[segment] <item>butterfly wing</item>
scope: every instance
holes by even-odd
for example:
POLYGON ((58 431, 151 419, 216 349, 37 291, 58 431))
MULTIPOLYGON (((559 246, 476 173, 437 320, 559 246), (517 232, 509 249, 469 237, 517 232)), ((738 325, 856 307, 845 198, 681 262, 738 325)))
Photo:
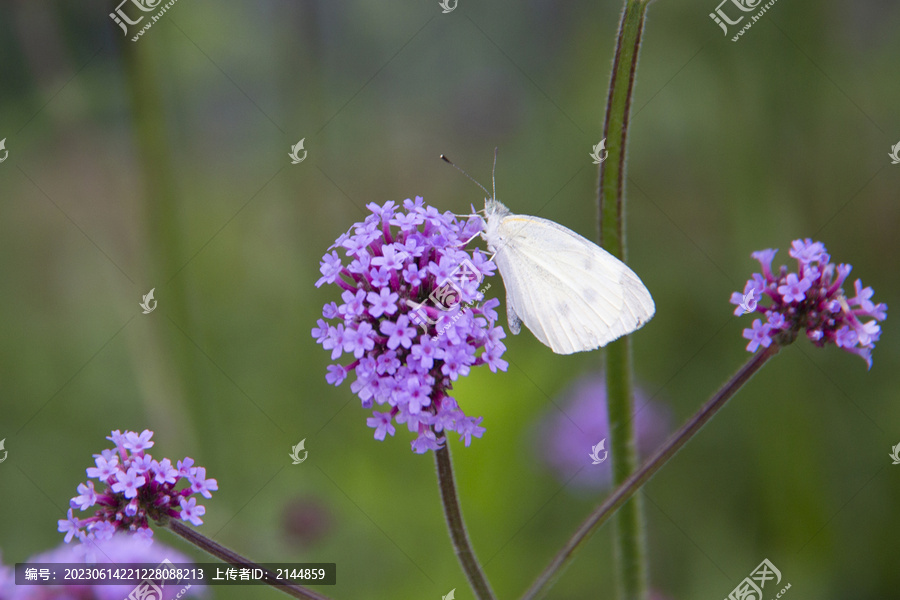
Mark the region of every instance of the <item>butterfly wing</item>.
POLYGON ((656 308, 649 292, 634 272, 623 263, 589 240, 554 222, 536 217, 519 215, 502 216, 489 244, 496 253, 494 260, 499 269, 507 291, 507 308, 511 331, 517 332, 519 318, 540 341, 560 355, 595 349, 639 328, 653 316, 656 308))

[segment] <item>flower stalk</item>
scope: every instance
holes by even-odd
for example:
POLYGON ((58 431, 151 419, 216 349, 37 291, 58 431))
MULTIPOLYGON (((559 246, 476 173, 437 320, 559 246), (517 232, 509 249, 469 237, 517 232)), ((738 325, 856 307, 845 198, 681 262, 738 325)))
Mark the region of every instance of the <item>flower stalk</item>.
MULTIPOLYGON (((609 252, 624 262, 626 258, 624 181, 626 176, 625 163, 630 107, 647 3, 640 0, 627 0, 621 20, 609 91, 604 129, 608 155, 599 167, 598 208, 600 243, 609 252)), ((605 348, 610 434, 610 450, 614 483, 621 486, 627 480, 637 466, 633 412, 633 370, 630 337, 626 335, 605 348)), ((647 595, 646 543, 644 536, 642 512, 639 499, 634 499, 622 507, 617 517, 615 538, 619 578, 619 597, 623 600, 644 600, 647 595)))
POLYGON ((266 575, 265 582, 292 597, 307 600, 329 600, 328 597, 307 588, 281 580, 272 572, 199 533, 192 528, 177 520, 168 520, 167 527, 173 532, 199 548, 228 564, 243 568, 262 569, 266 575))
POLYGON ((480 600, 494 600, 495 597, 484 572, 476 557, 467 533, 458 499, 451 458, 448 444, 443 443, 441 448, 435 451, 438 481, 441 494, 442 504, 447 521, 450 534, 457 556, 463 569, 476 596, 480 600))
POLYGON ((695 435, 769 360, 779 352, 782 347, 774 343, 756 354, 676 432, 647 460, 606 498, 583 523, 523 596, 520 600, 535 600, 547 592, 581 546, 613 515, 631 499, 633 495, 695 435))

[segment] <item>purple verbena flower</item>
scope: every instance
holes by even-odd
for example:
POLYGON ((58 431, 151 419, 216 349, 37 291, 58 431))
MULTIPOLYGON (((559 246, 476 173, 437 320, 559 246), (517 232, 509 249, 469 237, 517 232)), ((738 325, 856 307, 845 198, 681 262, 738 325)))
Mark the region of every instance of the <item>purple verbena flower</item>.
POLYGON ((778 293, 782 295, 784 301, 790 303, 800 303, 806 299, 806 293, 813 284, 805 277, 799 281, 796 273, 789 273, 785 280, 785 284, 777 287, 778 293))
POLYGON ((204 497, 208 499, 211 498, 210 492, 218 490, 217 479, 206 479, 206 467, 197 467, 192 469, 192 472, 189 478, 191 482, 191 491, 195 493, 199 493, 204 497))
POLYGON ((770 334, 772 327, 769 323, 763 324, 760 319, 755 319, 752 324, 751 328, 743 330, 743 338, 750 340, 746 349, 750 352, 755 352, 761 346, 768 348, 772 341, 770 334))
POLYGON ((384 413, 377 411, 373 411, 373 417, 367 418, 367 425, 375 429, 375 439, 382 441, 384 440, 387 434, 394 435, 396 430, 392 422, 392 418, 390 413, 384 413))
POLYGON ((316 286, 318 287, 325 283, 334 283, 340 274, 343 268, 343 266, 336 250, 331 252, 332 253, 324 255, 320 271, 324 276, 317 281, 316 286))
MULTIPOLYGON (((538 427, 540 442, 532 445, 540 449, 540 458, 559 481, 579 488, 592 490, 609 486, 612 481, 611 459, 595 465, 590 455, 594 446, 604 439, 606 452, 610 449, 608 411, 605 376, 595 373, 579 378, 553 402, 547 413, 541 417, 538 427)), ((640 388, 635 388, 634 421, 637 450, 641 456, 647 457, 664 442, 671 427, 672 415, 667 406, 649 399, 640 388)))
POLYGON ((16 593, 15 577, 13 569, 4 565, 2 562, 2 550, 0 550, 0 599, 5 600, 13 600, 13 594, 16 593))
POLYGON ((196 498, 180 498, 181 513, 181 517, 196 526, 202 525, 202 519, 200 518, 205 512, 205 507, 201 505, 196 505, 196 498))
POLYGON ((410 348, 417 331, 414 327, 409 327, 409 318, 405 315, 400 315, 396 321, 385 320, 381 322, 380 327, 381 333, 389 336, 387 343, 388 349, 396 349, 400 344, 405 348, 410 348))
POLYGON ((366 421, 378 441, 395 434, 394 422, 404 425, 417 436, 411 446, 417 454, 440 448, 446 432, 456 432, 467 446, 485 431, 480 418, 468 417, 449 394, 454 381, 469 374, 473 366, 488 365, 492 371, 506 370, 508 363, 503 360, 505 331, 496 324, 498 299, 485 300, 479 286, 484 276, 492 274, 496 268, 478 248, 468 252, 463 246, 483 229, 485 223, 476 215, 462 222, 450 213, 441 213, 418 198, 404 200, 402 209, 392 201, 380 206, 373 203, 366 205, 371 214, 342 234, 322 260, 319 286, 327 282, 341 288, 341 305, 329 301, 311 334, 331 355, 332 361, 351 354, 347 364, 329 364, 325 381, 339 386, 351 372, 356 376, 350 388, 360 399, 364 408, 380 405, 366 421), (347 260, 342 259, 337 251, 343 250, 347 260))
POLYGON ((79 495, 71 499, 70 504, 72 508, 79 508, 79 510, 85 511, 96 502, 97 498, 95 491, 94 486, 92 481, 88 481, 87 484, 78 484, 77 489, 79 495))
POLYGON ((119 492, 123 493, 124 497, 129 499, 137 497, 137 489, 147 481, 139 472, 137 468, 131 466, 126 472, 118 471, 116 474, 116 483, 112 484, 111 488, 113 492, 119 492))
POLYGON ((188 498, 197 492, 210 499, 210 492, 218 489, 217 480, 206 477, 206 470, 202 467, 193 467, 193 460, 187 457, 174 468, 168 457, 158 462, 144 451, 153 446, 151 431, 145 429, 142 433, 114 431, 108 439, 114 442, 117 448, 104 450, 94 457, 96 466, 86 469, 87 476, 100 482, 100 486, 95 490, 94 480, 77 485, 78 496, 71 498, 67 518, 58 521, 58 530, 66 534, 65 542, 70 542, 74 536, 85 542, 110 539, 116 531, 126 531, 150 539, 153 534, 148 521, 160 521, 169 518, 180 518, 198 525, 202 523, 199 517, 205 513, 205 507, 196 505, 196 498, 188 498), (73 516, 73 507, 85 512, 95 508, 93 515, 83 518, 73 516), (179 486, 183 479, 187 485, 179 486))
POLYGON ((393 293, 389 287, 382 287, 379 292, 372 291, 367 294, 367 300, 371 306, 368 310, 370 317, 377 318, 383 315, 391 315, 397 312, 398 308, 397 303, 399 297, 397 293, 393 293))
POLYGON ((164 483, 175 484, 179 475, 178 470, 172 466, 170 459, 166 458, 159 462, 153 461, 151 468, 154 474, 154 478, 157 483, 164 484, 164 483))
POLYGON ((104 481, 115 475, 118 470, 118 456, 114 456, 110 459, 106 459, 101 455, 95 458, 96 467, 91 467, 86 470, 87 477, 96 478, 102 481, 104 481))
POLYGON ((832 264, 824 244, 807 239, 793 240, 789 255, 798 261, 797 272, 789 272, 785 265, 774 273, 771 264, 777 250, 769 249, 752 253, 752 257, 760 262, 762 273, 754 273, 747 283, 743 294, 733 293, 730 302, 738 306, 734 314, 757 313, 766 316, 766 323, 756 318, 751 327, 743 330, 743 336, 748 339, 747 350, 755 353, 760 346, 767 348, 773 341, 781 346, 791 343, 801 331, 805 331, 807 338, 819 347, 831 344, 862 357, 871 369, 872 363, 871 352, 881 333, 878 323, 886 318, 887 305, 883 303, 875 304, 871 299, 874 294, 872 288, 863 286, 858 278, 854 283, 854 296, 848 298, 842 287, 852 268, 849 264, 832 264), (748 292, 758 292, 757 301, 752 308, 745 298, 748 292))
POLYGON ((82 522, 77 518, 73 516, 72 508, 69 508, 67 512, 67 518, 63 520, 58 520, 58 531, 66 534, 64 542, 69 543, 73 537, 83 533, 81 530, 82 522))
POLYGON ((135 453, 138 453, 153 446, 155 442, 149 441, 153 434, 149 430, 145 430, 140 434, 133 432, 127 432, 124 436, 125 440, 122 445, 127 449, 135 453))
MULTIPOLYGON (((169 566, 187 568, 193 564, 192 559, 175 549, 158 542, 150 544, 139 535, 115 534, 111 533, 102 539, 93 539, 84 544, 61 544, 50 550, 27 558, 26 563, 49 563, 68 566, 105 567, 124 569, 140 567, 169 566)), ((209 597, 208 589, 204 583, 195 583, 185 586, 168 582, 155 592, 145 595, 140 593, 144 588, 134 586, 134 582, 117 584, 107 580, 91 585, 91 582, 65 580, 60 576, 50 585, 15 585, 14 571, 0 564, 0 600, 119 600, 138 597, 150 600, 168 600, 209 597)))

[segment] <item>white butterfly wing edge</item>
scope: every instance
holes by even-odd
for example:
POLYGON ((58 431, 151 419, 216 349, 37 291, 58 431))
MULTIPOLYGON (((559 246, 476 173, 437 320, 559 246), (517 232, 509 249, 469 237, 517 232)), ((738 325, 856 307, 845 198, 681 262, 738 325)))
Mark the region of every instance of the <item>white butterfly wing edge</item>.
POLYGON ((507 313, 511 333, 518 333, 520 319, 540 341, 560 355, 596 349, 639 328, 653 316, 656 308, 649 292, 634 272, 623 263, 592 242, 555 222, 537 217, 509 214, 499 201, 494 213, 488 210, 489 220, 499 219, 488 226, 488 238, 507 291, 507 313))

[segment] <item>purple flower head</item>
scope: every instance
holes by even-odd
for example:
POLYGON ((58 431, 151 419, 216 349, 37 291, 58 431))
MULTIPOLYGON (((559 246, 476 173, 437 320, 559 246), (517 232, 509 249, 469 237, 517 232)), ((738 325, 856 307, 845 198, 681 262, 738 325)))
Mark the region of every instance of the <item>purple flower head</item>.
MULTIPOLYGON (((590 456, 593 448, 605 438, 604 450, 599 450, 598 457, 602 459, 610 447, 605 378, 602 374, 592 374, 580 378, 553 403, 561 409, 544 416, 538 425, 541 451, 541 458, 561 483, 571 482, 575 487, 592 490, 610 486, 612 479, 611 460, 606 460, 596 465, 590 456)), ((637 448, 641 456, 649 456, 665 439, 670 430, 671 414, 667 407, 648 399, 641 391, 637 390, 634 410, 637 448)))
POLYGON ((480 250, 465 250, 465 244, 483 230, 484 222, 478 217, 460 220, 450 213, 441 213, 418 198, 404 201, 402 209, 393 202, 366 205, 371 214, 340 237, 332 248, 345 251, 346 260, 330 248, 320 264, 323 275, 316 286, 328 283, 339 287, 343 304, 327 303, 311 334, 336 360, 344 356, 347 363, 329 365, 325 381, 338 386, 352 373, 351 391, 361 399, 364 408, 382 407, 366 420, 377 441, 396 434, 395 424, 404 424, 416 436, 411 447, 417 454, 440 448, 446 432, 455 432, 467 446, 484 433, 480 418, 468 417, 449 394, 455 381, 469 374, 474 366, 486 365, 493 371, 506 369, 503 327, 497 326, 496 299, 484 301, 484 289, 479 289, 484 276, 492 274, 496 268, 480 250))
POLYGON ((754 273, 745 287, 744 295, 751 290, 758 292, 753 310, 745 311, 750 305, 743 301, 745 296, 736 292, 732 294, 731 303, 739 306, 734 314, 757 313, 766 316, 766 322, 755 318, 751 327, 743 330, 743 337, 748 339, 747 350, 754 353, 761 347, 767 348, 774 342, 780 345, 790 344, 801 331, 805 331, 807 338, 819 347, 831 344, 862 357, 871 369, 872 363, 871 353, 881 333, 879 322, 886 318, 887 305, 883 303, 875 304, 871 299, 875 292, 869 287, 864 287, 858 278, 854 283, 854 295, 848 298, 842 286, 853 268, 849 265, 832 263, 824 244, 807 239, 793 240, 789 255, 797 261, 797 272, 789 272, 785 265, 775 273, 770 266, 777 250, 766 250, 752 253, 752 257, 760 261, 762 273, 754 273))
POLYGON ((95 456, 95 467, 86 468, 87 476, 100 483, 95 487, 95 481, 88 481, 77 486, 78 495, 71 499, 67 518, 58 521, 58 530, 66 534, 65 543, 76 537, 84 543, 108 540, 118 531, 128 532, 151 539, 150 521, 161 521, 170 518, 181 518, 198 526, 202 521, 198 518, 205 513, 205 507, 196 505, 196 498, 188 498, 197 492, 208 499, 218 487, 216 479, 206 478, 206 468, 193 466, 193 460, 187 457, 174 468, 169 458, 157 461, 144 451, 153 446, 151 431, 145 430, 141 433, 116 431, 108 438, 116 444, 116 449, 108 449, 95 456), (87 512, 94 510, 92 515, 82 518, 72 515, 75 508, 87 512))
MULTIPOLYGON (((121 569, 152 566, 188 568, 194 563, 188 556, 159 542, 149 544, 139 536, 117 533, 102 539, 92 539, 89 543, 73 545, 61 544, 51 550, 29 557, 27 563, 49 563, 121 569)), ((0 600, 120 600, 137 597, 134 592, 135 583, 111 584, 107 583, 92 585, 80 581, 75 584, 59 581, 52 585, 28 586, 15 586, 13 574, 0 564, 0 600)), ((177 585, 169 581, 161 587, 161 595, 151 594, 141 598, 157 600, 173 600, 177 597, 183 599, 208 596, 205 584, 177 585)))

